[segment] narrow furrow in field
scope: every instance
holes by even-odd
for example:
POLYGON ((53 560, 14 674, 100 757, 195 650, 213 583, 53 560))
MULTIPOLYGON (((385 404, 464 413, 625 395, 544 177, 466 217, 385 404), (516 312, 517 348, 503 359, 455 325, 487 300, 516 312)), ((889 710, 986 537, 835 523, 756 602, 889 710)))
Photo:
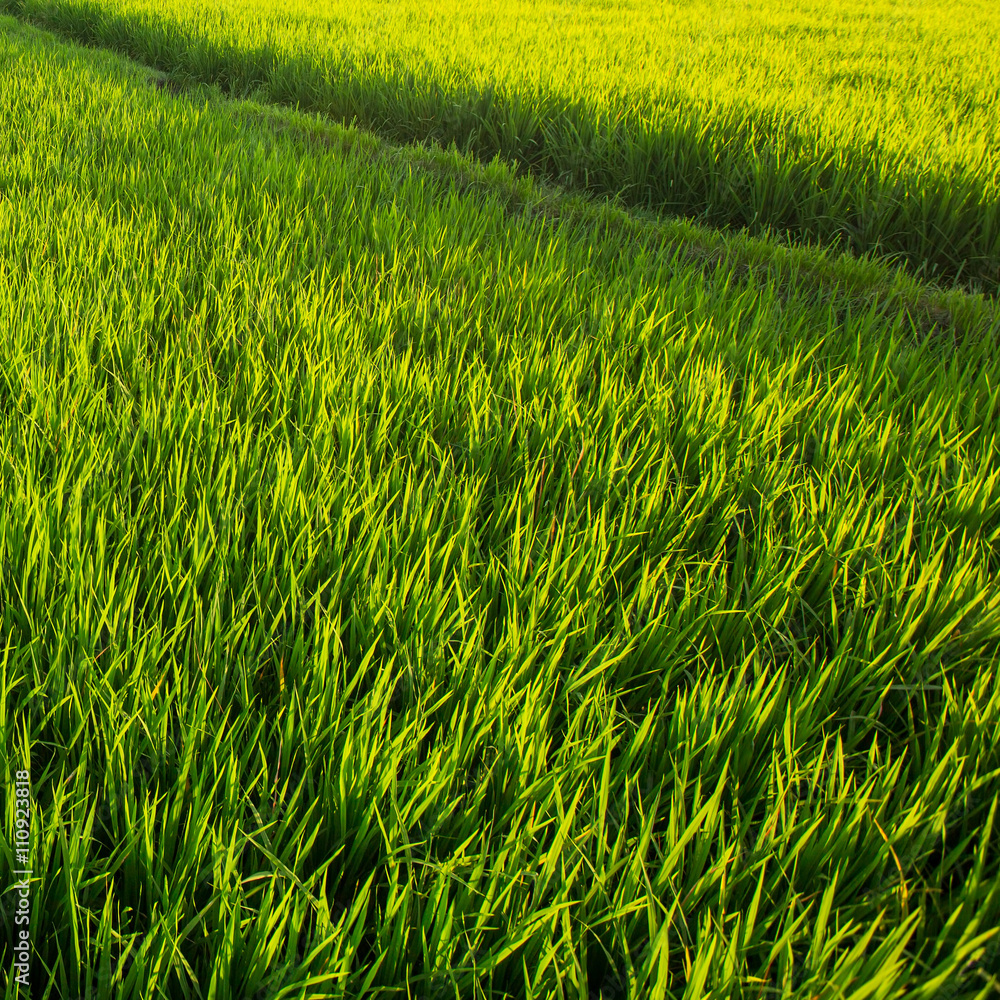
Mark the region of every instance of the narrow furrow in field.
POLYGON ((723 227, 890 257, 923 276, 993 294, 1000 279, 1000 76, 989 54, 1000 45, 1000 20, 987 0, 941 0, 921 5, 845 0, 832 11, 793 0, 731 6, 710 0, 681 4, 623 0, 611 7, 590 0, 569 6, 493 0, 474 5, 407 0, 389 5, 370 0, 267 0, 249 7, 241 0, 0 0, 6 11, 85 43, 112 48, 183 77, 217 85, 237 97, 251 94, 373 129, 394 141, 451 143, 487 162, 498 154, 541 177, 642 208, 723 227))

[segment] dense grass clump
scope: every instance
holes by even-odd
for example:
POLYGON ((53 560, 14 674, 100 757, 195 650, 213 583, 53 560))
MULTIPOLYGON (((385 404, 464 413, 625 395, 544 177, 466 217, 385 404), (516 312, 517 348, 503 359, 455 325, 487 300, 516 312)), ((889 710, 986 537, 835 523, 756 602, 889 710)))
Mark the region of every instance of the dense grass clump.
MULTIPOLYGON (((458 157, 397 150, 368 136, 194 87, 174 94, 124 58, 75 48, 0 18, 0 220, 0 749, 8 772, 31 771, 34 980, 50 998, 738 998, 982 998, 997 980, 1000 861, 995 833, 1000 782, 1000 483, 998 325, 991 303, 920 286, 880 265, 705 237, 693 228, 632 218, 458 157)), ((13 799, 7 796, 1 853, 13 870, 13 799)))
POLYGON ((491 0, 476 4, 342 0, 120 0, 0 0, 0 7, 89 43, 117 48, 158 67, 245 95, 252 92, 374 129, 396 141, 433 140, 490 160, 496 153, 564 184, 619 198, 623 203, 761 234, 773 233, 894 257, 921 274, 994 292, 1000 279, 1000 64, 1000 13, 990 0, 883 1, 855 0, 811 7, 798 0, 771 0, 766 4, 595 2, 562 4, 491 0))

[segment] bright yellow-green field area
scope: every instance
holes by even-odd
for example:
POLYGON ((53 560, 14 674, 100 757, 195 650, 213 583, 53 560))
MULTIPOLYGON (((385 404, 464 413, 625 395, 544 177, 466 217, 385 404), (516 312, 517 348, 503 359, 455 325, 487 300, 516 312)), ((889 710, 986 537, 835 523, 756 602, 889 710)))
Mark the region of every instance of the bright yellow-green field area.
POLYGON ((996 178, 1000 157, 1000 4, 985 1, 931 2, 924 0, 771 0, 767 2, 645 2, 638 0, 533 3, 526 0, 480 0, 473 4, 451 0, 266 0, 250 5, 241 0, 110 0, 99 5, 125 16, 153 13, 181 22, 200 38, 216 38, 247 49, 257 45, 335 65, 346 57, 425 72, 452 82, 458 77, 478 87, 498 82, 584 99, 592 106, 616 104, 625 96, 638 107, 682 100, 710 109, 750 105, 860 146, 874 141, 921 164, 957 167, 996 178))

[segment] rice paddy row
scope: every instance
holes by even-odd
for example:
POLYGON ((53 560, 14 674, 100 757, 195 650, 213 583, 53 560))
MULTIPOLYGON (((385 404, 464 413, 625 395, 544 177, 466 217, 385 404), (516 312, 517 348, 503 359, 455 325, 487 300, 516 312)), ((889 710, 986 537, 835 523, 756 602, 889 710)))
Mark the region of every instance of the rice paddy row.
MULTIPOLYGON (((175 96, 151 86, 147 69, 0 18, 0 180, 0 749, 8 772, 30 770, 34 797, 33 974, 52 997, 742 998, 985 998, 997 981, 1000 595, 997 325, 989 303, 923 287, 883 266, 719 237, 711 265, 682 248, 696 228, 635 219, 458 157, 397 150, 368 136, 196 87, 175 96), (954 317, 927 335, 913 319, 920 303, 954 317)), ((2 856, 13 870, 13 797, 6 797, 2 856)))
POLYGON ((267 0, 249 7, 241 0, 0 0, 0 8, 87 43, 117 49, 160 69, 220 86, 239 97, 252 94, 371 128, 396 141, 434 141, 490 160, 498 155, 562 184, 704 223, 890 257, 925 277, 994 294, 1000 275, 1000 69, 991 54, 1000 46, 1000 14, 989 0, 844 0, 833 7, 796 0, 770 0, 766 5, 700 0, 650 5, 642 0, 564 4, 490 0, 475 5, 417 0, 386 4, 365 0, 267 0))

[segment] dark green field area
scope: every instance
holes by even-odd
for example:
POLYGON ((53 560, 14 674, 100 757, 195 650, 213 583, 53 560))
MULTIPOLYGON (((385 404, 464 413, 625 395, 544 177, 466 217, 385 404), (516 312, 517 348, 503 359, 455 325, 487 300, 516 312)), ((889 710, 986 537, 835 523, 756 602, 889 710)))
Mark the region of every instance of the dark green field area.
POLYGON ((921 280, 874 253, 862 259, 623 208, 497 160, 409 145, 267 101, 238 99, 217 80, 161 71, 0 16, 0 744, 6 768, 0 949, 5 997, 482 1000, 985 1000, 1000 993, 1000 587, 1000 321, 990 296, 921 280), (19 988, 14 970, 17 771, 30 772, 30 983, 19 988))

